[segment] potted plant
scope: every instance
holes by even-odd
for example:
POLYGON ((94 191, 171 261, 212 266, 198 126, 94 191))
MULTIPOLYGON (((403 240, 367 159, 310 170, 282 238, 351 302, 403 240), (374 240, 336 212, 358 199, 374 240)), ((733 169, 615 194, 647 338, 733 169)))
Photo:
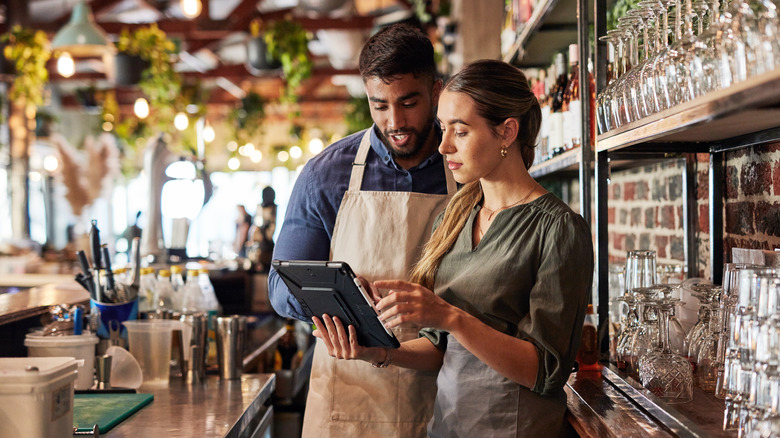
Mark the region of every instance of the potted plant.
MULTIPOLYGON (((125 29, 121 32, 117 45, 117 50, 124 55, 116 58, 121 59, 126 55, 138 57, 130 63, 136 67, 143 67, 138 84, 149 100, 150 106, 159 108, 166 106, 178 96, 181 89, 181 77, 173 68, 173 58, 177 53, 177 47, 156 24, 152 24, 145 27, 140 27, 131 32, 125 29)), ((120 71, 119 62, 115 62, 118 78, 120 71)))
POLYGON ((228 119, 233 131, 235 140, 240 144, 245 144, 248 142, 256 141, 261 131, 261 125, 262 121, 265 116, 265 107, 266 101, 257 92, 249 92, 245 97, 241 99, 240 104, 228 114, 228 119))
MULTIPOLYGON (((302 82, 311 76, 313 65, 308 53, 308 35, 300 23, 289 19, 270 22, 262 31, 266 47, 271 59, 279 61, 281 65, 282 75, 286 82, 286 86, 281 97, 281 101, 290 103, 298 100, 295 92, 302 82)), ((257 28, 258 35, 261 29, 257 28)))
POLYGON ((4 44, 3 52, 4 58, 10 62, 15 74, 9 94, 10 100, 25 99, 26 105, 41 106, 44 102, 44 89, 49 78, 46 63, 52 57, 48 39, 44 31, 28 29, 15 24, 10 31, 0 37, 0 41, 4 44))
POLYGON ((247 43, 247 62, 250 70, 253 74, 258 75, 262 73, 279 69, 282 66, 278 59, 274 59, 269 53, 265 39, 265 35, 261 33, 261 22, 258 20, 253 20, 250 25, 250 31, 251 37, 247 43))

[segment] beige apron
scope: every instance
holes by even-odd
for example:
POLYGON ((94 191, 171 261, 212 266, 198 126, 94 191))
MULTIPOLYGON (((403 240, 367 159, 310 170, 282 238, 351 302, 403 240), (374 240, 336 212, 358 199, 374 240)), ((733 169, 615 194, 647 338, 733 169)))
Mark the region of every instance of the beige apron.
MULTIPOLYGON (((304 438, 332 437, 343 438, 392 438, 425 437, 427 423, 432 416, 433 404, 436 393, 436 372, 421 372, 391 366, 382 370, 362 361, 337 360, 329 356, 322 342, 318 340, 315 349, 302 434, 304 438)), ((336 219, 331 247, 331 259, 348 263, 356 273, 372 281, 383 279, 406 279, 429 237, 434 219, 455 192, 456 186, 450 171, 445 167, 448 195, 439 195, 404 192, 361 191, 366 158, 370 149, 370 128, 363 137, 353 166, 349 189, 345 194, 336 219)), ((400 341, 417 338, 420 327, 409 326, 393 330, 400 341)))

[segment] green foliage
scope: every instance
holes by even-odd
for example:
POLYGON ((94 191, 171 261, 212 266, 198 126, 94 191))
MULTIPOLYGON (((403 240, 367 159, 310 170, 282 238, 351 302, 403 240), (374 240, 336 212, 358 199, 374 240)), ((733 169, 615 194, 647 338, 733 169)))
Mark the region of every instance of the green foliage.
POLYGON ((245 97, 241 99, 240 105, 233 109, 228 115, 228 119, 233 131, 235 140, 240 144, 244 144, 248 142, 256 142, 261 132, 261 128, 262 122, 265 116, 265 107, 266 101, 257 92, 249 92, 245 97))
POLYGON ((10 31, 0 37, 0 41, 5 43, 4 53, 5 58, 12 62, 16 70, 15 76, 8 97, 13 100, 22 98, 26 99, 27 105, 40 106, 44 104, 44 89, 49 77, 46 63, 51 57, 51 51, 46 33, 40 30, 28 29, 15 24, 10 31))
MULTIPOLYGON (((180 94, 182 87, 181 77, 174 69, 174 57, 179 53, 176 44, 167 37, 164 31, 160 30, 155 22, 146 27, 140 27, 131 32, 124 28, 117 42, 117 49, 122 52, 139 57, 149 63, 148 68, 144 70, 139 86, 149 100, 150 107, 157 110, 170 107, 180 94)), ((162 120, 158 117, 160 124, 169 124, 170 120, 162 120)))
POLYGON ((637 7, 638 0, 616 0, 616 1, 612 8, 607 11, 607 30, 611 30, 616 28, 618 23, 618 18, 624 16, 630 8, 631 9, 637 7))
POLYGON ((351 133, 360 131, 369 127, 373 124, 373 120, 371 116, 369 103, 367 97, 354 97, 350 99, 345 116, 345 122, 347 126, 347 131, 351 133))
POLYGON ((293 103, 297 101, 296 91, 300 84, 312 75, 313 64, 308 55, 308 35, 300 23, 290 20, 278 20, 270 23, 264 30, 264 37, 270 55, 281 62, 283 74, 286 81, 286 87, 281 98, 282 102, 293 103))

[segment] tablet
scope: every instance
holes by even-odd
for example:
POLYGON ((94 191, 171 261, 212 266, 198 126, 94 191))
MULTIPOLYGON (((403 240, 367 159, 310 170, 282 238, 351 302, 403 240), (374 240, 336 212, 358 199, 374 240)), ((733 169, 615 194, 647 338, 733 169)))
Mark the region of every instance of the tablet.
POLYGON ((399 347, 399 342, 392 332, 386 328, 378 318, 373 302, 347 263, 335 261, 289 261, 273 260, 272 265, 281 277, 300 304, 307 317, 327 315, 332 317, 337 316, 346 326, 352 325, 356 328, 358 343, 365 347, 399 347))

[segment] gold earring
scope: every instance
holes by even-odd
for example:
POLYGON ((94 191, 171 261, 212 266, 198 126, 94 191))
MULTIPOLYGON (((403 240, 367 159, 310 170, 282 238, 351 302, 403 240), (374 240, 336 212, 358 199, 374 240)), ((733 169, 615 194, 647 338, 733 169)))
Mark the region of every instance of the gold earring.
POLYGON ((502 147, 500 151, 501 156, 505 158, 506 157, 508 152, 506 147, 502 147))

